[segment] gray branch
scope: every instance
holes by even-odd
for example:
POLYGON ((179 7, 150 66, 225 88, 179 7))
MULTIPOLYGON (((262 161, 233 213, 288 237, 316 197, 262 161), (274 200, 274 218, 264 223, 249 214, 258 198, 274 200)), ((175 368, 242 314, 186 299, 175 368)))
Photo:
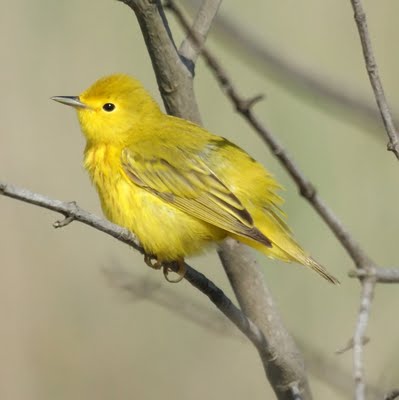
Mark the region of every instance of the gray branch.
MULTIPOLYGON (((5 196, 28 203, 63 214, 66 220, 58 221, 54 224, 54 227, 64 226, 67 224, 63 221, 68 220, 70 224, 73 221, 78 221, 91 227, 103 232, 128 245, 143 254, 145 253, 138 240, 130 231, 86 211, 77 206, 76 202, 64 202, 59 200, 51 199, 43 195, 13 185, 0 182, 0 195, 5 196)), ((211 281, 186 263, 186 273, 184 278, 208 297, 219 310, 254 344, 256 348, 265 348, 266 339, 260 330, 242 311, 238 309, 224 293, 211 281)), ((175 270, 178 270, 178 266, 171 264, 170 267, 175 270)))
MULTIPOLYGON (((213 33, 224 43, 227 50, 233 51, 235 55, 239 54, 242 61, 247 63, 249 67, 266 76, 301 100, 306 102, 324 112, 344 120, 359 127, 364 131, 375 133, 380 131, 383 126, 381 123, 380 114, 377 107, 369 101, 365 100, 360 94, 354 93, 348 88, 338 82, 334 84, 329 77, 320 75, 317 69, 309 65, 299 65, 296 60, 286 57, 277 50, 266 44, 251 34, 246 25, 236 22, 227 15, 219 14, 213 25, 213 33)), ((197 6, 197 0, 184 0, 184 4, 191 10, 197 6)), ((398 113, 394 112, 396 117, 394 123, 398 122, 398 113)))
POLYGON ((64 215, 65 219, 55 222, 53 226, 57 228, 65 226, 75 220, 108 234, 130 246, 144 254, 144 252, 138 240, 130 231, 86 211, 77 206, 76 202, 65 202, 58 200, 52 199, 46 196, 32 192, 27 189, 8 184, 0 181, 0 195, 6 196, 18 200, 57 212, 64 215))
POLYGON ((366 68, 374 94, 384 125, 387 134, 389 138, 388 150, 393 152, 398 160, 399 158, 399 142, 398 133, 394 125, 393 120, 385 95, 381 80, 379 75, 378 68, 373 51, 367 25, 366 15, 362 4, 362 0, 351 0, 352 7, 354 11, 354 16, 358 30, 362 47, 366 68))
POLYGON ((202 3, 192 26, 192 31, 195 32, 198 39, 198 42, 189 35, 184 39, 179 49, 179 52, 182 57, 189 61, 194 65, 208 34, 221 3, 221 0, 204 0, 202 3))
POLYGON ((353 342, 353 365, 355 385, 355 400, 365 400, 365 388, 363 352, 363 348, 366 340, 365 333, 367 328, 373 296, 376 281, 372 278, 367 278, 363 280, 361 287, 361 299, 353 342))
POLYGON ((374 278, 376 282, 381 283, 399 283, 399 268, 384 268, 381 267, 377 268, 372 268, 368 270, 360 269, 354 270, 349 272, 349 277, 356 278, 364 278, 369 277, 374 278))
MULTIPOLYGON (((362 4, 362 0, 351 0, 354 16, 359 34, 363 52, 366 68, 374 94, 384 125, 389 141, 387 149, 395 154, 396 158, 399 159, 399 144, 398 133, 394 125, 393 120, 385 95, 372 47, 367 25, 366 14, 362 4)), ((359 270, 365 276, 359 277, 361 284, 361 302, 355 331, 354 340, 353 362, 355 385, 355 396, 356 400, 365 400, 365 387, 363 357, 363 342, 369 317, 376 280, 375 276, 379 273, 375 265, 369 265, 359 270)))

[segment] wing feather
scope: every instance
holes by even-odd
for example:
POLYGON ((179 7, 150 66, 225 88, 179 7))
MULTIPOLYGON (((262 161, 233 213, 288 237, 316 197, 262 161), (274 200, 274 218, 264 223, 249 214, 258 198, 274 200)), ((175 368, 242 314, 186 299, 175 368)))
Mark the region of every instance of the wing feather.
POLYGON ((256 240, 270 247, 272 243, 254 225, 251 215, 238 198, 217 177, 199 158, 193 159, 184 154, 180 154, 181 150, 175 150, 174 154, 175 158, 166 159, 154 156, 146 157, 133 151, 130 147, 123 150, 121 158, 123 167, 128 177, 137 185, 145 189, 179 209, 193 216, 227 231, 256 240))

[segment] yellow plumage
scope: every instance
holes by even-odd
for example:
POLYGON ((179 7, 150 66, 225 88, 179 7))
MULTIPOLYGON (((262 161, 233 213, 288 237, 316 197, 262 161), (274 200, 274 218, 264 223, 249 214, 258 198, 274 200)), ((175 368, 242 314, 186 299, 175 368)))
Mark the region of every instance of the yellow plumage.
POLYGON ((132 231, 139 239, 146 252, 162 262, 176 261, 203 250, 208 244, 231 236, 253 247, 271 257, 289 262, 294 261, 312 268, 332 283, 337 283, 336 279, 302 250, 293 238, 279 207, 283 201, 276 192, 280 187, 270 174, 244 151, 224 138, 212 134, 199 126, 182 119, 164 114, 138 81, 126 75, 120 74, 102 78, 78 97, 54 97, 54 100, 76 107, 82 130, 87 140, 84 159, 84 164, 99 194, 103 210, 108 219, 132 231))

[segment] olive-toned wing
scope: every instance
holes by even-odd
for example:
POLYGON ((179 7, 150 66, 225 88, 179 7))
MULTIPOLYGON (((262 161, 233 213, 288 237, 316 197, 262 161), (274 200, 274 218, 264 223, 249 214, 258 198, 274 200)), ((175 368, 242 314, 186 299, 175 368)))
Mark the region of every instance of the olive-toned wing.
POLYGON ((127 148, 123 150, 121 158, 123 167, 128 177, 137 185, 143 188, 184 212, 208 223, 233 233, 250 238, 271 247, 271 242, 254 226, 252 217, 240 201, 213 173, 202 161, 199 157, 195 158, 189 157, 180 150, 175 150, 169 160, 154 156, 146 156, 127 148))

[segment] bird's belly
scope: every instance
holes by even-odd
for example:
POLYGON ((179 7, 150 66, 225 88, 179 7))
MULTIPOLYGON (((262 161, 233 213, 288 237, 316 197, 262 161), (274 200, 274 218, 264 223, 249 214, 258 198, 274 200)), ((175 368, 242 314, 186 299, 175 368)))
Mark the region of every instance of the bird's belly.
POLYGON ((157 256, 159 260, 171 261, 200 252, 211 242, 221 240, 226 236, 226 232, 221 229, 182 212, 150 192, 122 179, 117 182, 98 188, 104 213, 109 220, 130 230, 136 235, 147 253, 157 256))

